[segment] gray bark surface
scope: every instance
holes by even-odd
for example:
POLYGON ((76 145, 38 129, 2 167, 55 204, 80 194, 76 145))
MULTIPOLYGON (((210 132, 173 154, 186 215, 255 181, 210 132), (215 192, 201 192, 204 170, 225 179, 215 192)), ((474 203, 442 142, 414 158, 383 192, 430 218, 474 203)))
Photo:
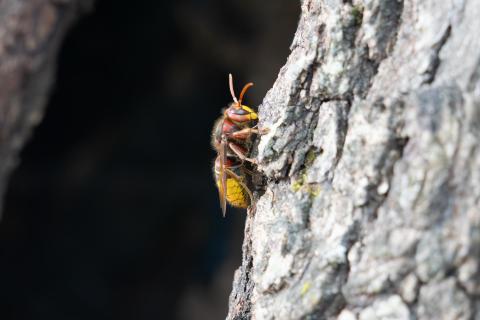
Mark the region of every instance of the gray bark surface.
POLYGON ((473 0, 444 1, 428 0, 353 0, 303 0, 300 20, 289 58, 259 109, 260 127, 268 127, 270 132, 261 138, 258 147, 259 170, 268 178, 265 192, 257 197, 256 210, 247 217, 243 250, 243 265, 236 271, 229 306, 229 319, 480 319, 480 35, 480 2, 473 0))
POLYGON ((9 176, 18 163, 18 154, 33 129, 42 119, 44 109, 53 80, 56 64, 56 56, 62 39, 66 31, 76 17, 90 8, 92 1, 88 0, 5 0, 0 2, 0 219, 3 197, 9 176))

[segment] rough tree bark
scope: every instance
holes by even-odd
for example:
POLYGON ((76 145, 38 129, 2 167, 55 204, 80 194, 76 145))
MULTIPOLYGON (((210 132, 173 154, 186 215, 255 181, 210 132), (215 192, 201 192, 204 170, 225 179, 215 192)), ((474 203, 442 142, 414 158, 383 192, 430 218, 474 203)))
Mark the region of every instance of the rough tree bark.
POLYGON ((444 1, 428 0, 304 0, 299 24, 288 60, 260 107, 261 126, 270 128, 270 133, 260 139, 258 147, 259 170, 268 178, 265 192, 257 197, 256 211, 247 217, 243 250, 243 265, 236 271, 227 319, 480 319, 480 147, 480 18, 480 2, 473 0, 444 1))
POLYGON ((90 8, 93 1, 87 0, 5 0, 0 2, 0 219, 1 215, 2 201, 9 175, 16 166, 19 152, 32 130, 41 120, 56 66, 56 57, 60 43, 67 29, 76 17, 90 8))

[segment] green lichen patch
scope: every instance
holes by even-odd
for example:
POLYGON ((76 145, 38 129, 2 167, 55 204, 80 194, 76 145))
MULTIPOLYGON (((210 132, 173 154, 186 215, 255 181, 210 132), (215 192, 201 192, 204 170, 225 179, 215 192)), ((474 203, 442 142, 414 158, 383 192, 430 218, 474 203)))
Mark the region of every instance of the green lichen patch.
POLYGON ((316 183, 308 183, 307 180, 307 175, 305 171, 302 171, 298 178, 293 181, 291 185, 291 187, 292 191, 297 192, 301 191, 302 192, 308 194, 310 198, 312 198, 316 197, 320 194, 321 190, 320 184, 316 183))
POLYGON ((360 26, 362 24, 363 20, 363 7, 359 5, 357 5, 352 7, 351 14, 354 20, 354 22, 356 26, 360 26))
POLYGON ((300 293, 302 297, 309 291, 311 287, 311 283, 309 282, 305 282, 302 287, 300 293))
POLYGON ((298 179, 295 179, 292 184, 291 187, 294 192, 298 192, 299 191, 303 188, 306 181, 306 175, 305 171, 302 171, 298 179))
POLYGON ((307 167, 307 168, 311 166, 315 160, 317 156, 317 155, 314 149, 310 149, 307 153, 305 157, 305 167, 307 167))

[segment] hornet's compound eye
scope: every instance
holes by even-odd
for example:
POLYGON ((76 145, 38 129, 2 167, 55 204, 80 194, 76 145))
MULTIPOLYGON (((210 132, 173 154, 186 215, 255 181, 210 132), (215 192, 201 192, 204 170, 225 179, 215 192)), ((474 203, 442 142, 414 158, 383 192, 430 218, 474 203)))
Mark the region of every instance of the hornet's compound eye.
POLYGON ((227 109, 226 114, 228 118, 234 121, 239 122, 245 122, 253 120, 257 120, 258 118, 257 114, 250 108, 242 104, 241 108, 231 108, 227 109))
POLYGON ((237 108, 239 109, 235 109, 231 112, 234 114, 239 115, 246 115, 250 113, 249 111, 248 111, 243 108, 237 108))

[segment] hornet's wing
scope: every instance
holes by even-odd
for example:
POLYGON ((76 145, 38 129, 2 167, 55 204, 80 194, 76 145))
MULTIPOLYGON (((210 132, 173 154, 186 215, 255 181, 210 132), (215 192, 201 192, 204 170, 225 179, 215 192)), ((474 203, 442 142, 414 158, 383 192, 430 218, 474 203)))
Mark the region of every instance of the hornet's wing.
POLYGON ((227 192, 226 173, 225 169, 226 157, 226 142, 224 137, 222 137, 222 139, 219 150, 219 177, 218 175, 219 183, 219 194, 220 204, 222 211, 223 217, 225 217, 226 211, 226 196, 227 192))

